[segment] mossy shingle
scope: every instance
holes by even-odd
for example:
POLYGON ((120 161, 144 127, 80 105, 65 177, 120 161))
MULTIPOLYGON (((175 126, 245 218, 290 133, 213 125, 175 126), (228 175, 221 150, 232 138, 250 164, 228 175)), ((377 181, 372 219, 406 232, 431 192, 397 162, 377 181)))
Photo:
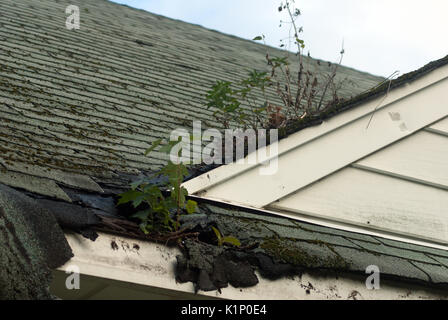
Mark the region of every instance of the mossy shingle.
MULTIPOLYGON (((4 165, 1 169, 28 175, 31 179, 40 180, 32 173, 39 172, 39 177, 77 188, 97 192, 99 187, 90 178, 100 185, 126 186, 128 179, 118 179, 117 172, 137 175, 142 172, 158 170, 165 161, 164 156, 155 152, 148 157, 143 152, 155 139, 168 137, 171 130, 184 126, 192 127, 192 120, 200 120, 212 127, 223 128, 213 117, 213 111, 206 108, 205 94, 216 80, 237 81, 243 79, 251 69, 266 70, 265 54, 282 55, 282 51, 197 26, 103 0, 58 1, 6 0, 0 3, 0 37, 2 44, 0 55, 0 156, 4 165), (79 6, 81 19, 80 30, 67 30, 65 26, 67 15, 64 11, 69 4, 79 6), (85 179, 64 179, 60 172, 81 176, 85 179), (32 165, 33 170, 23 169, 32 165)), ((340 93, 345 96, 352 96, 378 83, 382 78, 341 66, 340 75, 362 85, 346 85, 340 93)), ((41 190, 43 194, 67 200, 61 192, 41 190)), ((315 61, 306 57, 305 64, 309 67, 315 61)), ((19 187, 27 189, 27 183, 22 183, 19 187)))

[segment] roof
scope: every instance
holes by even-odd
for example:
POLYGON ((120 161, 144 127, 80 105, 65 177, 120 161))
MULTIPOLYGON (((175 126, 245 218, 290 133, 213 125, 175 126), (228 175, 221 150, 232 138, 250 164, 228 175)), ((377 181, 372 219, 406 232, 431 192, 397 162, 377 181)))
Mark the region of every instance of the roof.
MULTIPOLYGON (((214 119, 212 111, 205 108, 205 94, 216 80, 241 80, 250 69, 266 69, 265 55, 267 49, 273 55, 283 55, 282 51, 193 25, 105 1, 75 1, 81 8, 81 30, 67 30, 64 24, 68 2, 40 1, 2 1, 1 61, 0 132, 1 147, 0 167, 9 173, 2 175, 1 182, 63 200, 70 200, 57 184, 96 192, 115 186, 126 186, 128 182, 126 174, 136 175, 142 172, 159 169, 165 160, 162 155, 155 153, 146 158, 144 151, 155 139, 168 137, 170 131, 180 126, 191 127, 193 119, 202 121, 210 127, 222 127, 214 119)), ((341 92, 346 97, 355 95, 376 84, 383 79, 342 66, 339 76, 348 78, 357 84, 348 86, 341 92)), ((305 62, 309 65, 312 61, 306 57, 305 62)))
MULTIPOLYGON (((20 195, 32 199, 33 205, 52 214, 62 227, 78 230, 94 240, 95 236, 88 228, 94 226, 113 232, 138 236, 130 223, 116 220, 115 194, 137 175, 159 169, 165 159, 157 153, 147 157, 142 154, 155 139, 166 137, 171 130, 180 126, 191 126, 191 120, 201 120, 210 127, 219 127, 212 116, 212 111, 205 109, 204 94, 216 80, 235 80, 244 77, 248 69, 264 69, 266 49, 273 55, 281 55, 282 51, 197 26, 101 0, 59 1, 4 0, 0 4, 0 39, 2 46, 0 53, 0 182, 20 191, 20 195), (65 30, 65 7, 75 3, 81 7, 81 30, 65 30)), ((225 232, 233 233, 244 241, 259 242, 259 247, 271 259, 285 262, 286 271, 307 268, 329 268, 360 273, 363 261, 373 261, 384 267, 388 275, 433 285, 446 285, 446 251, 405 244, 268 216, 229 206, 204 205, 203 210, 225 232), (278 250, 279 246, 297 249, 305 260, 278 250), (249 229, 247 234, 235 227, 235 221, 249 229)), ((339 73, 358 85, 347 85, 342 92, 345 97, 353 96, 377 84, 382 78, 341 66, 339 73)), ((313 61, 305 57, 306 64, 313 61)), ((46 226, 53 228, 51 220, 46 226)))

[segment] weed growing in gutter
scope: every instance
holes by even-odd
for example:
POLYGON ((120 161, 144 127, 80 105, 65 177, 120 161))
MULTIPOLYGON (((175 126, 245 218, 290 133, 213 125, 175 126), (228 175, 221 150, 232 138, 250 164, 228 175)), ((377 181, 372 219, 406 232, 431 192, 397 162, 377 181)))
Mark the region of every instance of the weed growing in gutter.
POLYGON ((216 228, 212 226, 212 230, 213 230, 216 236, 217 240, 218 246, 222 246, 225 244, 229 244, 238 247, 242 246, 241 245, 240 241, 236 238, 232 236, 223 236, 220 231, 216 228))
MULTIPOLYGON (((145 155, 148 155, 156 149, 161 153, 170 154, 170 159, 166 165, 157 173, 143 179, 134 182, 130 184, 130 190, 119 195, 118 206, 130 203, 136 212, 130 217, 138 220, 140 229, 149 239, 168 242, 175 241, 182 248, 181 240, 188 238, 192 238, 198 241, 199 233, 190 231, 186 229, 181 229, 180 218, 184 215, 189 215, 197 212, 198 206, 197 202, 187 199, 188 195, 187 189, 180 185, 189 174, 187 167, 183 161, 178 161, 173 162, 171 157, 173 148, 181 141, 181 137, 176 141, 170 141, 162 146, 162 140, 160 139, 152 143, 151 147, 146 150, 145 155), (156 177, 167 182, 160 185, 155 184, 152 179, 156 177)), ((210 226, 216 236, 216 242, 219 247, 226 245, 240 248, 241 244, 238 239, 232 236, 224 236, 216 227, 210 226)), ((177 153, 178 160, 181 159, 182 148, 177 153)))
MULTIPOLYGON (((131 190, 121 194, 117 205, 131 203, 135 209, 143 208, 131 217, 140 220, 140 228, 146 235, 154 231, 161 232, 178 232, 180 227, 180 217, 185 214, 192 214, 196 212, 197 208, 197 203, 192 200, 187 200, 188 192, 185 188, 180 186, 188 174, 187 166, 180 161, 177 165, 169 160, 167 165, 163 167, 161 171, 154 175, 138 181, 131 183, 131 190), (156 175, 163 177, 168 181, 161 186, 155 185, 149 180, 156 175), (167 190, 169 192, 169 196, 164 195, 167 190)), ((160 148, 159 152, 166 153, 170 153, 173 147, 179 141, 172 141, 160 148)), ((153 142, 151 147, 146 150, 145 154, 146 156, 161 145, 162 140, 158 140, 153 142)))

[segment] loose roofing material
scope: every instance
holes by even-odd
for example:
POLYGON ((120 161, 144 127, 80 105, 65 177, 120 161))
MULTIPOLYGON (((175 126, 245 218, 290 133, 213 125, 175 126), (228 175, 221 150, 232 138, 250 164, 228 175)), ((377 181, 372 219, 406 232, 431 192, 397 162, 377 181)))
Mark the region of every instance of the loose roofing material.
MULTIPOLYGON (((247 70, 266 68, 264 57, 267 49, 273 55, 281 55, 280 51, 193 25, 101 0, 60 1, 2 0, 0 7, 0 183, 18 189, 54 215, 61 226, 80 230, 91 239, 95 237, 86 227, 98 225, 98 216, 117 215, 113 197, 117 190, 126 188, 128 181, 137 175, 160 168, 164 161, 158 153, 145 158, 143 151, 156 139, 166 137, 173 128, 191 125, 191 120, 202 120, 210 127, 220 127, 214 120, 211 110, 204 108, 204 94, 216 80, 234 81, 245 76, 247 70), (68 31, 65 27, 67 5, 78 5, 81 10, 81 29, 68 31)), ((232 221, 247 216, 247 223, 260 220, 265 231, 273 234, 272 239, 281 239, 279 244, 318 255, 330 245, 347 261, 357 261, 366 255, 388 256, 388 266, 401 265, 399 271, 390 273, 402 279, 416 279, 430 285, 447 284, 446 251, 368 237, 338 230, 293 222, 287 219, 262 216, 236 208, 204 206, 204 213, 217 218, 223 231, 234 231, 232 221)), ((353 96, 372 87, 383 79, 342 66, 338 73, 352 81, 341 91, 345 97, 353 96)), ((270 258, 288 260, 287 256, 276 256, 272 241, 264 246, 266 250, 273 249, 270 258)), ((314 261, 294 260, 295 267, 306 268, 314 261)), ((246 241, 259 241, 255 235, 246 241)), ((305 57, 307 65, 313 61, 305 57)), ((35 279, 43 283, 47 279, 35 279)), ((312 265, 317 268, 326 266, 312 265)))
POLYGON ((200 203, 201 213, 207 217, 190 217, 191 221, 205 220, 215 225, 223 234, 236 236, 245 244, 260 244, 255 249, 245 252, 226 250, 205 244, 198 248, 197 244, 186 242, 188 260, 180 257, 180 280, 190 279, 194 270, 205 273, 198 281, 199 288, 204 290, 208 288, 215 289, 223 284, 222 269, 229 270, 225 279, 243 284, 257 282, 257 277, 250 271, 244 273, 239 269, 247 267, 247 262, 258 269, 262 276, 273 279, 290 274, 299 274, 304 271, 315 270, 325 273, 330 272, 364 274, 367 266, 374 265, 380 267, 382 279, 396 279, 434 286, 446 290, 448 286, 448 251, 441 250, 389 240, 379 237, 349 232, 283 218, 264 215, 254 210, 233 208, 223 205, 200 203))
POLYGON ((72 257, 72 252, 66 240, 62 231, 58 226, 55 218, 50 211, 41 206, 39 202, 11 188, 0 184, 0 300, 9 299, 51 299, 48 289, 51 279, 51 270, 62 265, 72 257))

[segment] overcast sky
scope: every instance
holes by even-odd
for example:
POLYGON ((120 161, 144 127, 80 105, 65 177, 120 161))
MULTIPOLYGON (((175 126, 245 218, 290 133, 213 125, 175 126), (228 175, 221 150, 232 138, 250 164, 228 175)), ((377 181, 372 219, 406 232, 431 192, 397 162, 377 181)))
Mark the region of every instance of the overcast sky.
MULTIPOLYGON (((310 51, 311 56, 326 60, 336 61, 343 42, 345 50, 343 64, 364 71, 383 76, 387 76, 398 70, 402 74, 418 68, 431 61, 448 55, 448 0, 296 0, 296 3, 303 13, 297 23, 305 29, 302 35, 306 45, 305 53, 310 51)), ((282 0, 114 0, 114 1, 169 17, 200 25, 226 33, 249 39, 261 34, 265 34, 267 45, 279 46, 280 40, 288 35, 288 27, 279 28, 279 20, 287 18, 276 10, 282 0)))

